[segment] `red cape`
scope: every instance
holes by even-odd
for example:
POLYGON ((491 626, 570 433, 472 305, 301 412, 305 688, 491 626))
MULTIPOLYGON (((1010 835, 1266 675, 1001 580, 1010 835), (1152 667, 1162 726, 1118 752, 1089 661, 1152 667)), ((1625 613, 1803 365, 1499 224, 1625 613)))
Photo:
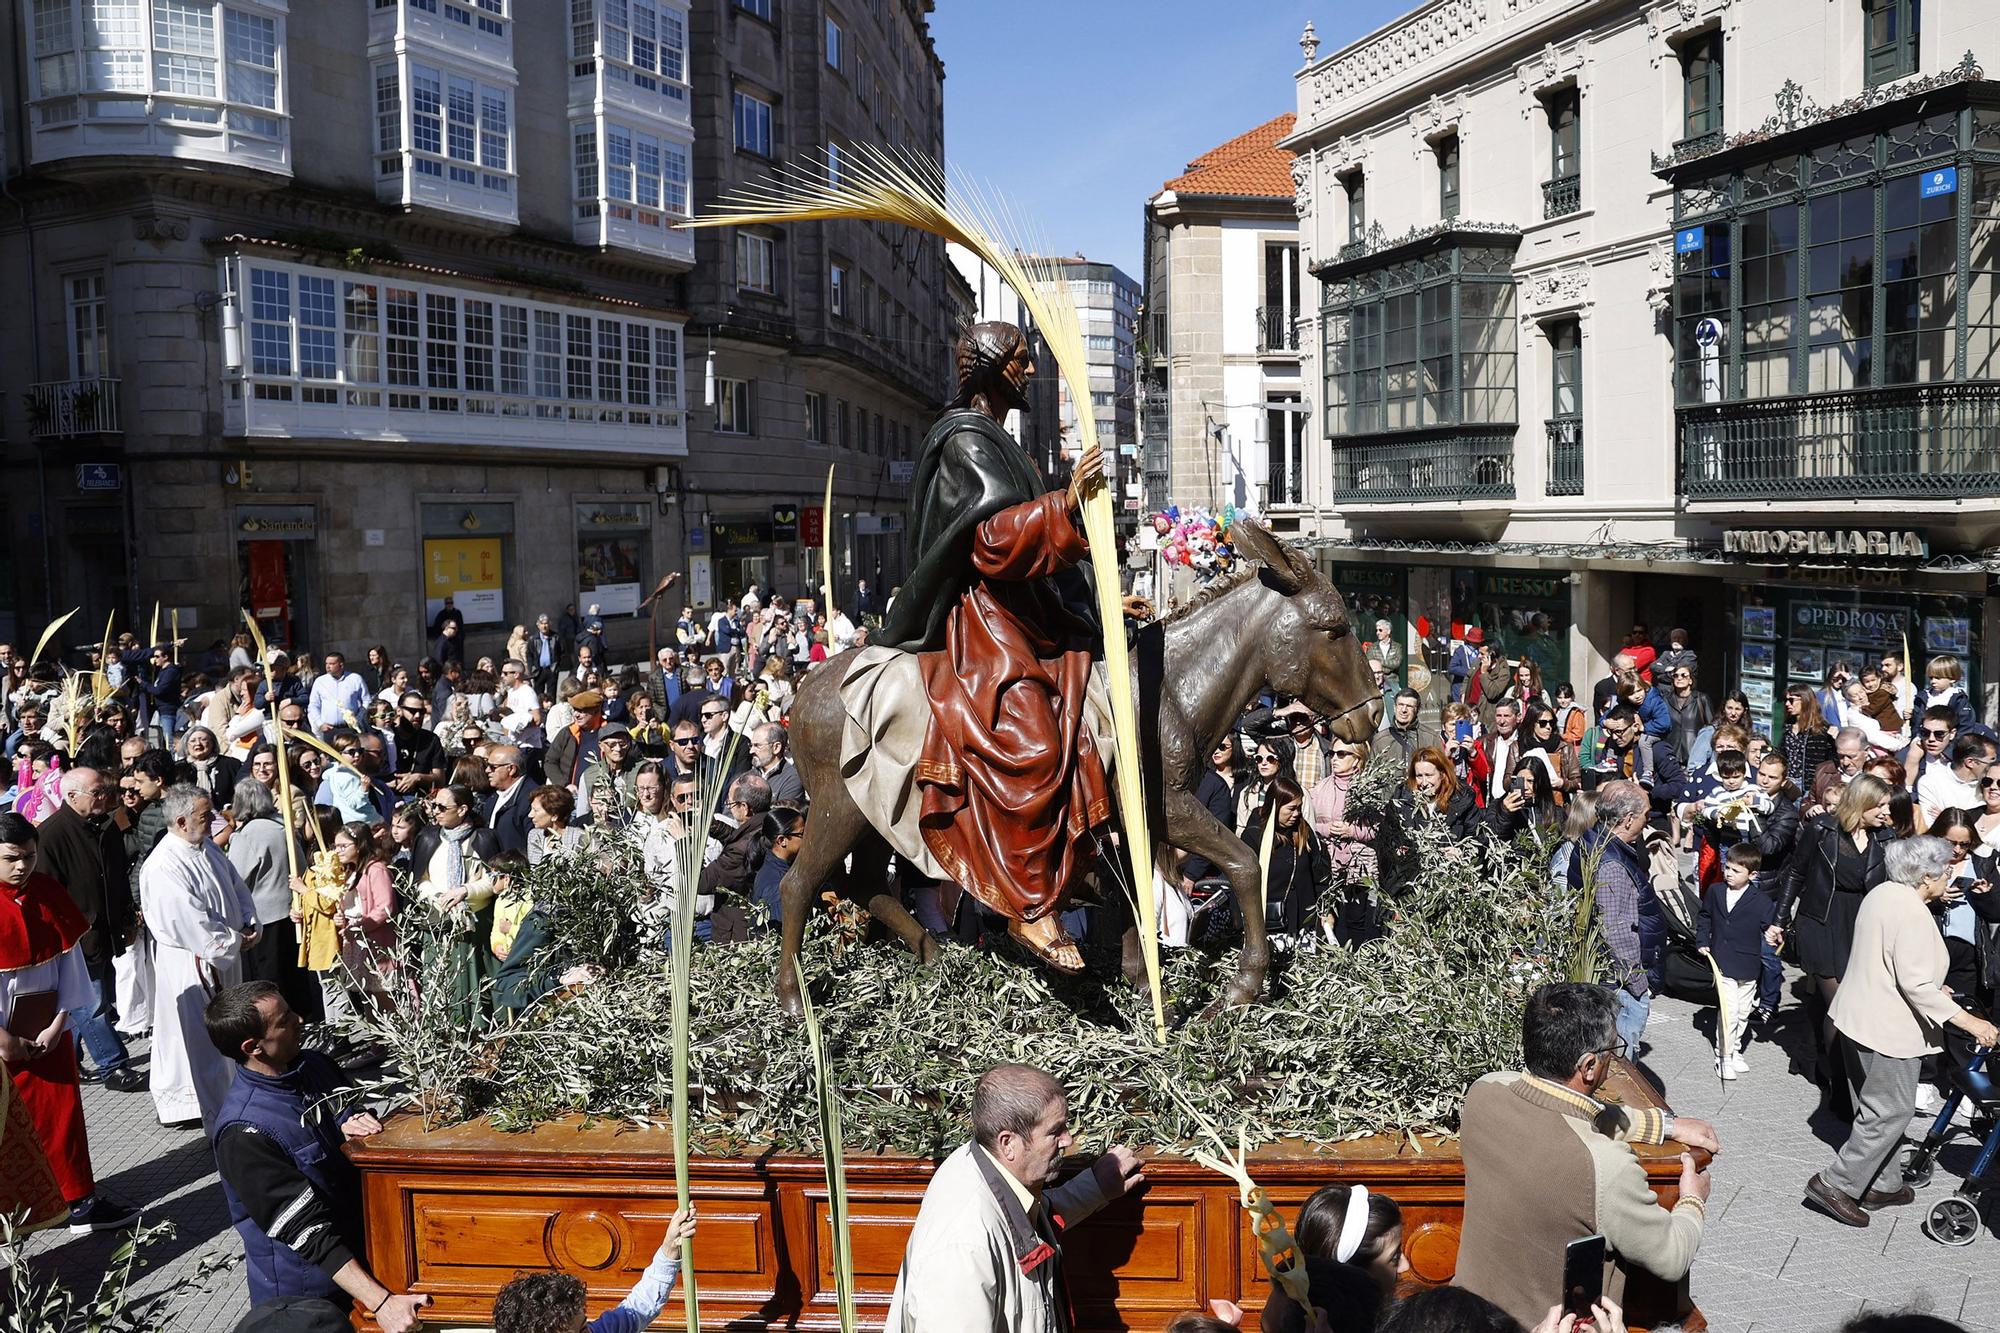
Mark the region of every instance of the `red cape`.
POLYGON ((46 874, 34 873, 19 890, 0 884, 0 970, 12 970, 50 961, 73 947, 90 928, 61 883, 46 874))

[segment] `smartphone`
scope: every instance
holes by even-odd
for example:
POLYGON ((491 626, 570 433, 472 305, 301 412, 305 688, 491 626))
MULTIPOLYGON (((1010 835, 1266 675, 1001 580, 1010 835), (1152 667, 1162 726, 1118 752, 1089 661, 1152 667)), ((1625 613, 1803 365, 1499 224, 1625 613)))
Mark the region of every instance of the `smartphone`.
POLYGON ((1456 740, 1462 743, 1468 742, 1472 739, 1473 731, 1473 723, 1468 719, 1462 719, 1455 723, 1454 732, 1456 740))
POLYGON ((1594 1305, 1601 1301, 1606 1250, 1606 1240, 1601 1234, 1588 1236, 1571 1241, 1566 1247, 1563 1274, 1562 1312, 1584 1318, 1590 1317, 1594 1305))

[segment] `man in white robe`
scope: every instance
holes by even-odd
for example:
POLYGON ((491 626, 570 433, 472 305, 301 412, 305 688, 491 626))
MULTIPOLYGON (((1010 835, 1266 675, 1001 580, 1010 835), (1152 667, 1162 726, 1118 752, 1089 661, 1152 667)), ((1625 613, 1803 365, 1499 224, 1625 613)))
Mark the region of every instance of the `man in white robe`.
POLYGON ((205 1127, 219 1108, 233 1078, 234 1066, 208 1039, 203 1016, 209 1000, 222 989, 241 981, 241 950, 258 937, 258 912, 245 882, 209 836, 212 809, 209 794, 194 786, 175 786, 163 797, 168 828, 140 870, 141 911, 155 942, 155 961, 151 1092, 162 1124, 183 1124, 199 1119, 205 1127))

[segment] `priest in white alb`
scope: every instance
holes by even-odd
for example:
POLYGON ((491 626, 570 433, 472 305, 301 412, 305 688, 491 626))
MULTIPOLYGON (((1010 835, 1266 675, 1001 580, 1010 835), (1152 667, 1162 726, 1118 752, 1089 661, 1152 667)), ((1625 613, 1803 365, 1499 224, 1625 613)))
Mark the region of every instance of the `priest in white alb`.
POLYGON ((233 1079, 234 1066, 208 1039, 203 1016, 208 1002, 218 991, 241 981, 241 951, 258 936, 258 913, 245 882, 209 836, 212 805, 208 793, 185 784, 169 789, 163 799, 168 828, 143 865, 140 876, 141 911, 156 944, 151 1091, 162 1124, 210 1123, 233 1079))

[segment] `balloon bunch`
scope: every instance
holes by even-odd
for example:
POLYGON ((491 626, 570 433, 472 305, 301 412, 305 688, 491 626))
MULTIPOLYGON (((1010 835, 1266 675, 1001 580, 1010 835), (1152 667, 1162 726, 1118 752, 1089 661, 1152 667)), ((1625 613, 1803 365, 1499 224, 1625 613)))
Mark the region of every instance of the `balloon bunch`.
POLYGON ((1204 508, 1172 506, 1153 515, 1152 523, 1162 557, 1167 564, 1184 566, 1194 574, 1198 583, 1205 584, 1230 572, 1236 564, 1236 554, 1228 539, 1228 530, 1236 515, 1235 507, 1226 505, 1219 516, 1204 508))

